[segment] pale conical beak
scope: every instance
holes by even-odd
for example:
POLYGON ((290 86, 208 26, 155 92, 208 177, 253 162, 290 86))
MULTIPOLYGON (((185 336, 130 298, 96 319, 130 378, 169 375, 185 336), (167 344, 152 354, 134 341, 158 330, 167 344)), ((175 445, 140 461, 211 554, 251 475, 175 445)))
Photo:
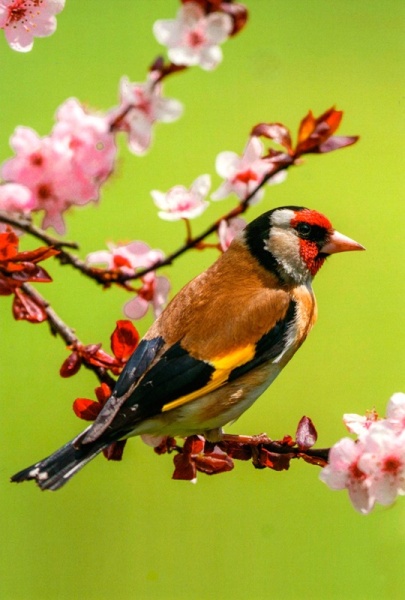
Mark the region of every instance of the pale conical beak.
POLYGON ((348 251, 366 250, 363 246, 350 238, 336 231, 334 231, 328 241, 321 249, 321 253, 330 255, 331 254, 348 251))

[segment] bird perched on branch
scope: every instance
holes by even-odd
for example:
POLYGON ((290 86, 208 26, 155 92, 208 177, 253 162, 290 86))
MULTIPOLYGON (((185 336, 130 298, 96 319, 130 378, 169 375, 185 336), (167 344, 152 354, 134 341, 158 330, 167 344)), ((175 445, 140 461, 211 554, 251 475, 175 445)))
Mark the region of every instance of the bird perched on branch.
POLYGON ((361 245, 336 231, 326 217, 316 211, 301 207, 287 206, 269 211, 257 218, 235 237, 228 250, 209 268, 186 285, 175 297, 147 332, 124 368, 109 399, 92 425, 53 454, 13 476, 12 481, 18 482, 34 479, 42 489, 57 490, 100 452, 114 442, 140 434, 183 436, 202 434, 212 441, 221 439, 223 426, 239 417, 269 386, 305 340, 316 319, 316 302, 311 286, 312 280, 328 256, 334 253, 365 249, 361 245))

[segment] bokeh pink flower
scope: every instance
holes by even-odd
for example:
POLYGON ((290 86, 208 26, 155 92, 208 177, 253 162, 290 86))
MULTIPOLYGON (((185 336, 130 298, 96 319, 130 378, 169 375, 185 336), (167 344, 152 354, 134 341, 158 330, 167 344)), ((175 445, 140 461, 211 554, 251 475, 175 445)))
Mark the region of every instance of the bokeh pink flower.
POLYGON ((171 188, 166 193, 156 190, 151 191, 151 195, 156 205, 159 209, 158 216, 164 220, 171 221, 175 221, 181 219, 192 219, 202 214, 207 208, 209 204, 205 199, 209 191, 211 184, 211 179, 209 175, 205 174, 200 176, 194 181, 189 189, 185 188, 184 186, 178 185, 171 188))
POLYGON ((176 65, 193 66, 199 65, 206 70, 213 70, 222 60, 222 51, 219 45, 227 39, 233 30, 233 22, 230 16, 222 12, 212 12, 206 15, 198 3, 188 2, 179 9, 176 19, 159 20, 154 23, 153 30, 155 37, 160 44, 167 46, 169 59, 176 65))
POLYGON ((55 16, 63 10, 65 4, 65 0, 0 0, 0 29, 4 30, 6 39, 10 47, 14 50, 21 52, 27 52, 31 50, 33 46, 34 37, 48 37, 56 31, 57 23, 55 16))

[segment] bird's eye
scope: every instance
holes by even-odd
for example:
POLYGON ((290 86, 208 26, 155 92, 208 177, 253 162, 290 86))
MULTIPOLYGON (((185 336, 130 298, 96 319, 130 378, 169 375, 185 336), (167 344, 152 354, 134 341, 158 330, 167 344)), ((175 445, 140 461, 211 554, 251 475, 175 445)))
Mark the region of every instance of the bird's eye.
POLYGON ((297 224, 296 229, 300 237, 303 238, 307 239, 311 235, 312 229, 311 225, 307 224, 309 223, 302 222, 297 224))

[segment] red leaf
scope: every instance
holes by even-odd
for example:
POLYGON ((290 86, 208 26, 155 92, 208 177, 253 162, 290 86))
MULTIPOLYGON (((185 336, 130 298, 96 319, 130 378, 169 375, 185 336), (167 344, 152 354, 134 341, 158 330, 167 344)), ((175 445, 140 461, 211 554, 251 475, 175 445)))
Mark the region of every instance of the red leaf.
POLYGON ((13 280, 19 282, 47 282, 45 283, 52 282, 52 279, 49 275, 45 269, 32 263, 26 262, 20 263, 8 263, 7 268, 13 280))
POLYGON ((9 230, 0 234, 0 261, 9 260, 13 258, 18 252, 18 246, 19 240, 16 234, 10 229, 9 230))
POLYGON ((99 403, 89 399, 83 398, 77 398, 73 404, 73 409, 76 415, 80 418, 84 420, 90 421, 94 421, 97 417, 102 408, 99 403))
POLYGON ((307 116, 300 123, 297 146, 294 154, 298 156, 304 153, 317 151, 315 149, 327 141, 331 137, 338 127, 341 121, 343 115, 343 111, 337 111, 332 107, 326 111, 320 117, 315 118, 310 110, 307 116))
POLYGON ((261 448, 258 458, 255 462, 255 466, 264 467, 270 468, 277 471, 288 470, 290 465, 290 460, 295 455, 291 454, 280 454, 271 452, 264 448, 261 448))
POLYGON ((184 480, 191 480, 195 479, 196 475, 196 468, 194 462, 190 461, 189 455, 185 454, 177 454, 174 458, 175 469, 171 479, 184 480))
POLYGON ((17 256, 12 260, 17 260, 26 262, 30 262, 34 263, 45 260, 50 257, 54 256, 60 253, 60 251, 52 247, 47 247, 43 246, 31 251, 27 251, 19 252, 17 256))
POLYGON ((103 407, 107 401, 108 401, 111 396, 112 391, 110 387, 105 383, 104 382, 94 390, 98 401, 101 407, 103 407))
POLYGON ((128 440, 121 440, 112 443, 102 451, 107 460, 120 461, 122 460, 123 453, 125 445, 128 440))
POLYGON ((359 140, 359 136, 333 136, 325 142, 321 144, 312 151, 318 153, 325 153, 337 150, 354 144, 359 140))
POLYGON ((76 352, 72 352, 65 360, 62 365, 60 369, 60 376, 64 378, 70 377, 76 374, 79 370, 82 364, 81 356, 76 352))
POLYGON ((14 287, 10 281, 9 278, 5 277, 0 273, 0 295, 4 295, 5 296, 14 293, 14 287))
POLYGON ((260 123, 253 128, 251 132, 251 136, 263 136, 274 141, 282 146, 287 149, 288 153, 292 151, 292 143, 290 131, 283 125, 279 123, 260 123))
POLYGON ((243 29, 246 24, 248 17, 248 12, 245 6, 241 4, 237 3, 221 2, 221 11, 229 14, 233 20, 233 28, 230 34, 232 36, 236 34, 243 29))
POLYGON ((138 332, 130 320, 119 320, 113 333, 111 336, 111 348, 116 358, 122 362, 127 362, 127 361, 137 347, 140 337, 138 332))
POLYGON ((20 289, 16 287, 15 293, 12 310, 13 310, 13 315, 16 320, 26 320, 33 323, 40 323, 47 320, 47 315, 43 307, 37 304, 34 299, 28 296, 20 289))
POLYGON ((194 435, 186 438, 183 448, 183 453, 188 454, 195 455, 204 451, 205 441, 204 437, 198 435, 194 435))
POLYGON ((299 448, 305 450, 309 449, 316 443, 317 437, 317 432, 313 423, 309 417, 303 416, 300 421, 297 428, 296 435, 296 442, 299 448))
POLYGON ((82 348, 80 352, 83 360, 84 361, 89 364, 100 367, 109 368, 115 367, 119 365, 116 359, 108 354, 101 348, 101 344, 91 344, 82 348))
POLYGON ((198 471, 211 475, 226 472, 231 470, 234 468, 234 464, 231 458, 217 446, 214 452, 207 454, 198 455, 194 460, 198 471))
POLYGON ((304 453, 299 455, 303 460, 310 464, 311 464, 319 466, 323 468, 324 467, 328 464, 327 460, 321 457, 314 456, 310 456, 304 453))
MULTIPOLYGON (((225 447, 227 455, 237 460, 250 460, 252 457, 252 448, 247 444, 227 442, 226 443, 225 447)), ((225 444, 221 443, 221 444, 222 447, 225 444)))

